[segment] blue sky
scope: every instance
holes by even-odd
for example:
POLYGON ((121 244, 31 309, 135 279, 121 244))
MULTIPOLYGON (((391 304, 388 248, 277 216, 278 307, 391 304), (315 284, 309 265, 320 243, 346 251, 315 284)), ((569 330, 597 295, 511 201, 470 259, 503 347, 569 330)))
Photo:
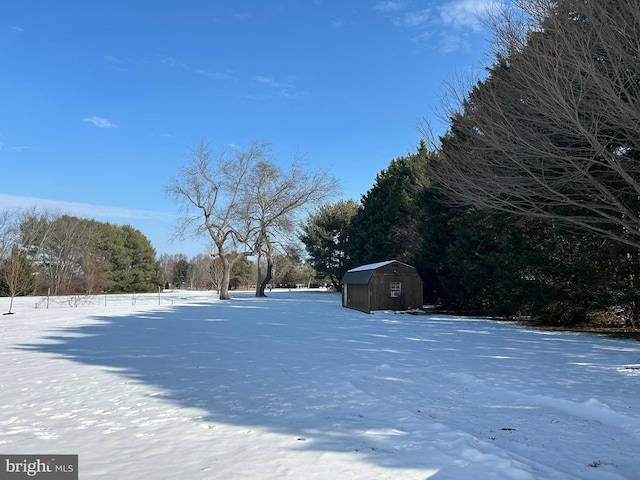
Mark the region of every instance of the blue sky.
POLYGON ((208 240, 169 241, 178 208, 162 191, 169 178, 186 162, 188 148, 204 139, 217 151, 228 145, 244 146, 254 141, 271 143, 273 157, 287 163, 296 155, 305 155, 308 168, 331 168, 344 187, 342 198, 359 198, 372 186, 376 175, 393 159, 414 150, 421 138, 417 126, 425 118, 439 124, 434 113, 449 80, 470 70, 478 71, 487 60, 489 34, 477 18, 494 0, 399 0, 395 1, 335 0, 25 0, 4 3, 0 23, 0 165, 3 181, 0 190, 0 209, 34 206, 136 227, 151 240, 158 253, 184 253, 190 256, 205 251, 208 240))

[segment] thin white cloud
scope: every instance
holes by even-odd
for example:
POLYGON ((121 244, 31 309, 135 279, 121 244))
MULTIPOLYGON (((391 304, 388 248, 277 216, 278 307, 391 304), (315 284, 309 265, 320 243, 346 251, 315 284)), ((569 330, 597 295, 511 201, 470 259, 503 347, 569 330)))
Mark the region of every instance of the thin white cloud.
POLYGON ((245 97, 253 100, 263 98, 272 98, 273 96, 290 99, 296 99, 307 98, 311 96, 310 91, 299 86, 300 81, 308 77, 303 76, 293 75, 285 75, 282 79, 278 79, 268 76, 258 75, 253 77, 253 81, 274 90, 276 92, 263 96, 248 95, 245 97))
POLYGON ((125 63, 124 62, 124 61, 117 57, 110 55, 106 55, 105 57, 104 55, 104 60, 110 63, 121 64, 125 63))
POLYGON ((431 21, 434 15, 434 11, 432 7, 418 8, 408 8, 411 6, 407 2, 395 1, 382 1, 377 3, 373 6, 373 10, 385 16, 396 26, 404 28, 413 28, 421 26, 431 21))
POLYGON ((251 18, 251 15, 247 12, 234 9, 229 9, 228 11, 232 18, 237 21, 242 22, 243 22, 251 18))
POLYGON ((85 218, 108 219, 142 220, 146 219, 163 220, 167 220, 167 215, 163 213, 154 211, 97 205, 82 203, 23 196, 0 194, 0 210, 13 209, 29 209, 33 208, 53 211, 85 218))
POLYGON ((282 83, 278 81, 272 77, 266 76, 258 75, 253 77, 254 81, 258 82, 258 83, 272 87, 276 87, 277 88, 285 86, 289 86, 282 83))
POLYGON ((441 19, 444 25, 453 27, 460 30, 470 29, 474 32, 480 32, 483 28, 481 17, 496 8, 497 1, 493 0, 452 0, 442 5, 439 9, 441 19))
POLYGON ((297 75, 291 74, 289 75, 285 75, 282 79, 277 79, 269 76, 259 75, 254 76, 253 79, 256 82, 265 85, 276 88, 293 88, 295 84, 308 78, 308 76, 302 75, 297 75))
POLYGON ((385 13, 401 11, 404 7, 404 2, 392 1, 382 1, 375 4, 373 8, 377 11, 385 13))
POLYGON ((338 29, 343 28, 347 25, 347 21, 343 18, 335 18, 331 20, 331 24, 332 28, 338 29))
POLYGON ((373 7, 375 11, 387 17, 389 21, 398 27, 414 31, 413 41, 420 45, 426 39, 444 53, 451 53, 470 48, 474 41, 474 36, 484 32, 484 26, 482 18, 499 7, 505 0, 446 0, 438 6, 433 6, 434 2, 397 0, 378 1, 373 7))
POLYGON ((188 69, 188 66, 177 59, 173 57, 162 57, 161 62, 161 63, 172 68, 179 68, 188 69))
POLYGON ((117 128, 117 125, 105 118, 94 116, 90 117, 86 117, 81 120, 84 122, 92 123, 92 124, 99 128, 117 128))
POLYGON ((309 98, 312 94, 307 90, 298 90, 294 91, 289 89, 282 89, 277 92, 277 96, 283 98, 292 99, 296 99, 309 98))
POLYGON ((461 34, 453 31, 448 33, 440 35, 440 46, 439 48, 442 53, 453 53, 466 50, 470 47, 470 41, 468 35, 461 34))
POLYGON ((120 58, 112 55, 105 55, 103 58, 104 60, 111 69, 123 72, 127 72, 128 70, 126 67, 126 62, 120 58))
POLYGON ((410 12, 406 12, 399 20, 403 26, 414 27, 418 26, 423 25, 429 21, 432 17, 432 10, 429 8, 421 10, 410 12))
POLYGON ((7 27, 14 32, 19 33, 23 33, 24 31, 24 29, 20 27, 12 25, 12 26, 7 27))
POLYGON ((196 74, 202 75, 212 80, 238 80, 233 71, 229 70, 212 72, 204 69, 199 69, 195 70, 196 74))
POLYGON ((32 148, 29 146, 9 146, 2 142, 0 142, 0 152, 5 151, 15 151, 19 152, 22 151, 29 150, 32 148))

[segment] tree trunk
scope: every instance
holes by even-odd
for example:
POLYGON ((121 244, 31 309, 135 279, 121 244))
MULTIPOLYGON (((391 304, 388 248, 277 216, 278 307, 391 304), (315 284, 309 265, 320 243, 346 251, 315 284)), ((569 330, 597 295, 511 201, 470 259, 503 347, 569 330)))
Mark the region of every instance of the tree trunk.
POLYGON ((262 255, 260 252, 257 257, 256 265, 257 269, 256 283, 255 292, 255 296, 258 297, 265 296, 264 294, 264 290, 262 287, 262 276, 261 261, 262 255))
POLYGON ((229 261, 227 254, 221 254, 220 256, 222 263, 223 270, 222 273, 222 281, 219 287, 219 300, 226 300, 230 299, 229 292, 229 287, 231 276, 231 264, 229 261))
POLYGON ((329 276, 333 287, 335 292, 341 292, 342 290, 341 279, 332 274, 329 276))
POLYGON ((15 294, 11 293, 9 309, 7 313, 4 314, 7 315, 11 315, 13 314, 12 309, 12 307, 14 299, 14 295, 15 294))
POLYGON ((260 284, 258 293, 256 296, 262 297, 266 297, 265 290, 266 286, 268 285, 272 278, 273 264, 271 257, 267 255, 267 269, 265 277, 260 284))

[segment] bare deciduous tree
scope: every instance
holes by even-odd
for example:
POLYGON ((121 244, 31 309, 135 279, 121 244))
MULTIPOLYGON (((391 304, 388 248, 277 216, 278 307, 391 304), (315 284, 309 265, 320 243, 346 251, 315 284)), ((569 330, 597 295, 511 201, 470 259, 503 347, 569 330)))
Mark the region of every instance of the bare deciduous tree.
POLYGON ((277 247, 291 236, 297 223, 295 215, 302 209, 314 206, 336 191, 338 183, 325 169, 311 174, 305 170, 301 159, 294 159, 288 170, 282 169, 267 157, 268 145, 254 143, 245 151, 239 149, 223 152, 217 157, 213 156, 208 145, 201 143, 191 151, 190 164, 176 175, 167 186, 166 191, 180 202, 185 210, 179 229, 179 234, 210 235, 216 250, 215 255, 221 259, 223 275, 220 285, 220 299, 227 299, 232 267, 242 256, 258 256, 258 266, 263 255, 267 263, 267 272, 263 278, 259 271, 256 294, 262 296, 271 277, 272 259, 277 247))
POLYGON ((16 224, 16 220, 18 215, 18 212, 14 210, 6 210, 1 212, 0 213, 0 259, 4 259, 10 254, 12 247, 18 240, 18 232, 16 224))
POLYGON ((23 250, 15 243, 8 257, 4 258, 2 261, 0 270, 2 271, 9 293, 10 299, 10 304, 7 314, 12 314, 13 303, 16 296, 32 293, 35 285, 31 266, 23 250))
POLYGON ((278 248, 282 251, 282 247, 292 241, 298 221, 297 215, 302 210, 309 211, 323 202, 337 191, 339 185, 337 180, 325 169, 311 173, 305 170, 302 159, 295 158, 287 171, 272 163, 264 161, 257 163, 245 187, 244 195, 245 215, 251 221, 253 237, 253 251, 258 257, 258 278, 256 284, 256 296, 265 296, 265 288, 273 278, 273 258, 278 248), (266 273, 262 276, 260 259, 263 255, 266 262, 266 273))
POLYGON ((34 267, 38 270, 40 286, 50 290, 55 295, 83 291, 89 293, 97 288, 104 286, 106 265, 104 258, 97 253, 97 238, 96 227, 92 222, 68 215, 52 216, 47 213, 38 213, 26 211, 20 223, 22 235, 21 242, 26 248, 34 267))
POLYGON ((515 0, 514 7, 493 18, 498 60, 487 77, 464 96, 462 104, 449 113, 451 124, 450 132, 443 138, 438 160, 431 163, 429 174, 453 203, 554 220, 636 247, 640 247, 640 31, 640 3, 634 0, 515 0))
POLYGON ((222 262, 219 257, 216 256, 214 252, 209 252, 209 255, 212 260, 209 267, 208 273, 210 282, 213 288, 219 293, 224 275, 222 262))
POLYGON ((166 187, 166 192, 180 203, 183 208, 183 215, 178 230, 178 236, 192 235, 199 236, 208 234, 216 248, 215 254, 221 259, 223 276, 220 286, 219 299, 229 299, 229 284, 233 264, 246 253, 244 249, 248 243, 252 226, 245 216, 242 207, 243 190, 252 169, 257 162, 263 159, 267 148, 266 144, 252 143, 246 151, 235 148, 223 151, 215 157, 208 144, 201 142, 190 153, 189 164, 178 172, 170 181, 166 187))
POLYGON ((14 297, 24 292, 29 287, 33 288, 33 279, 30 275, 30 269, 25 269, 26 260, 23 253, 19 247, 19 224, 16 222, 19 217, 19 211, 6 211, 0 212, 0 279, 4 285, 10 297, 10 304, 7 314, 12 314, 14 297), (29 274, 29 278, 25 279, 25 273, 29 274))

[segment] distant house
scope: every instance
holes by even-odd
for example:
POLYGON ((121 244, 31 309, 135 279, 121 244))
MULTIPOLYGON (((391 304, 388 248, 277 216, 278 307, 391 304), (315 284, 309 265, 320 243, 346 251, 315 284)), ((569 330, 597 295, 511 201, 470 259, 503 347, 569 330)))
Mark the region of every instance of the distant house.
POLYGON ((395 260, 365 265, 349 270, 342 279, 342 306, 362 311, 366 313, 376 310, 410 310, 422 307, 423 295, 422 281, 414 267, 395 260))

